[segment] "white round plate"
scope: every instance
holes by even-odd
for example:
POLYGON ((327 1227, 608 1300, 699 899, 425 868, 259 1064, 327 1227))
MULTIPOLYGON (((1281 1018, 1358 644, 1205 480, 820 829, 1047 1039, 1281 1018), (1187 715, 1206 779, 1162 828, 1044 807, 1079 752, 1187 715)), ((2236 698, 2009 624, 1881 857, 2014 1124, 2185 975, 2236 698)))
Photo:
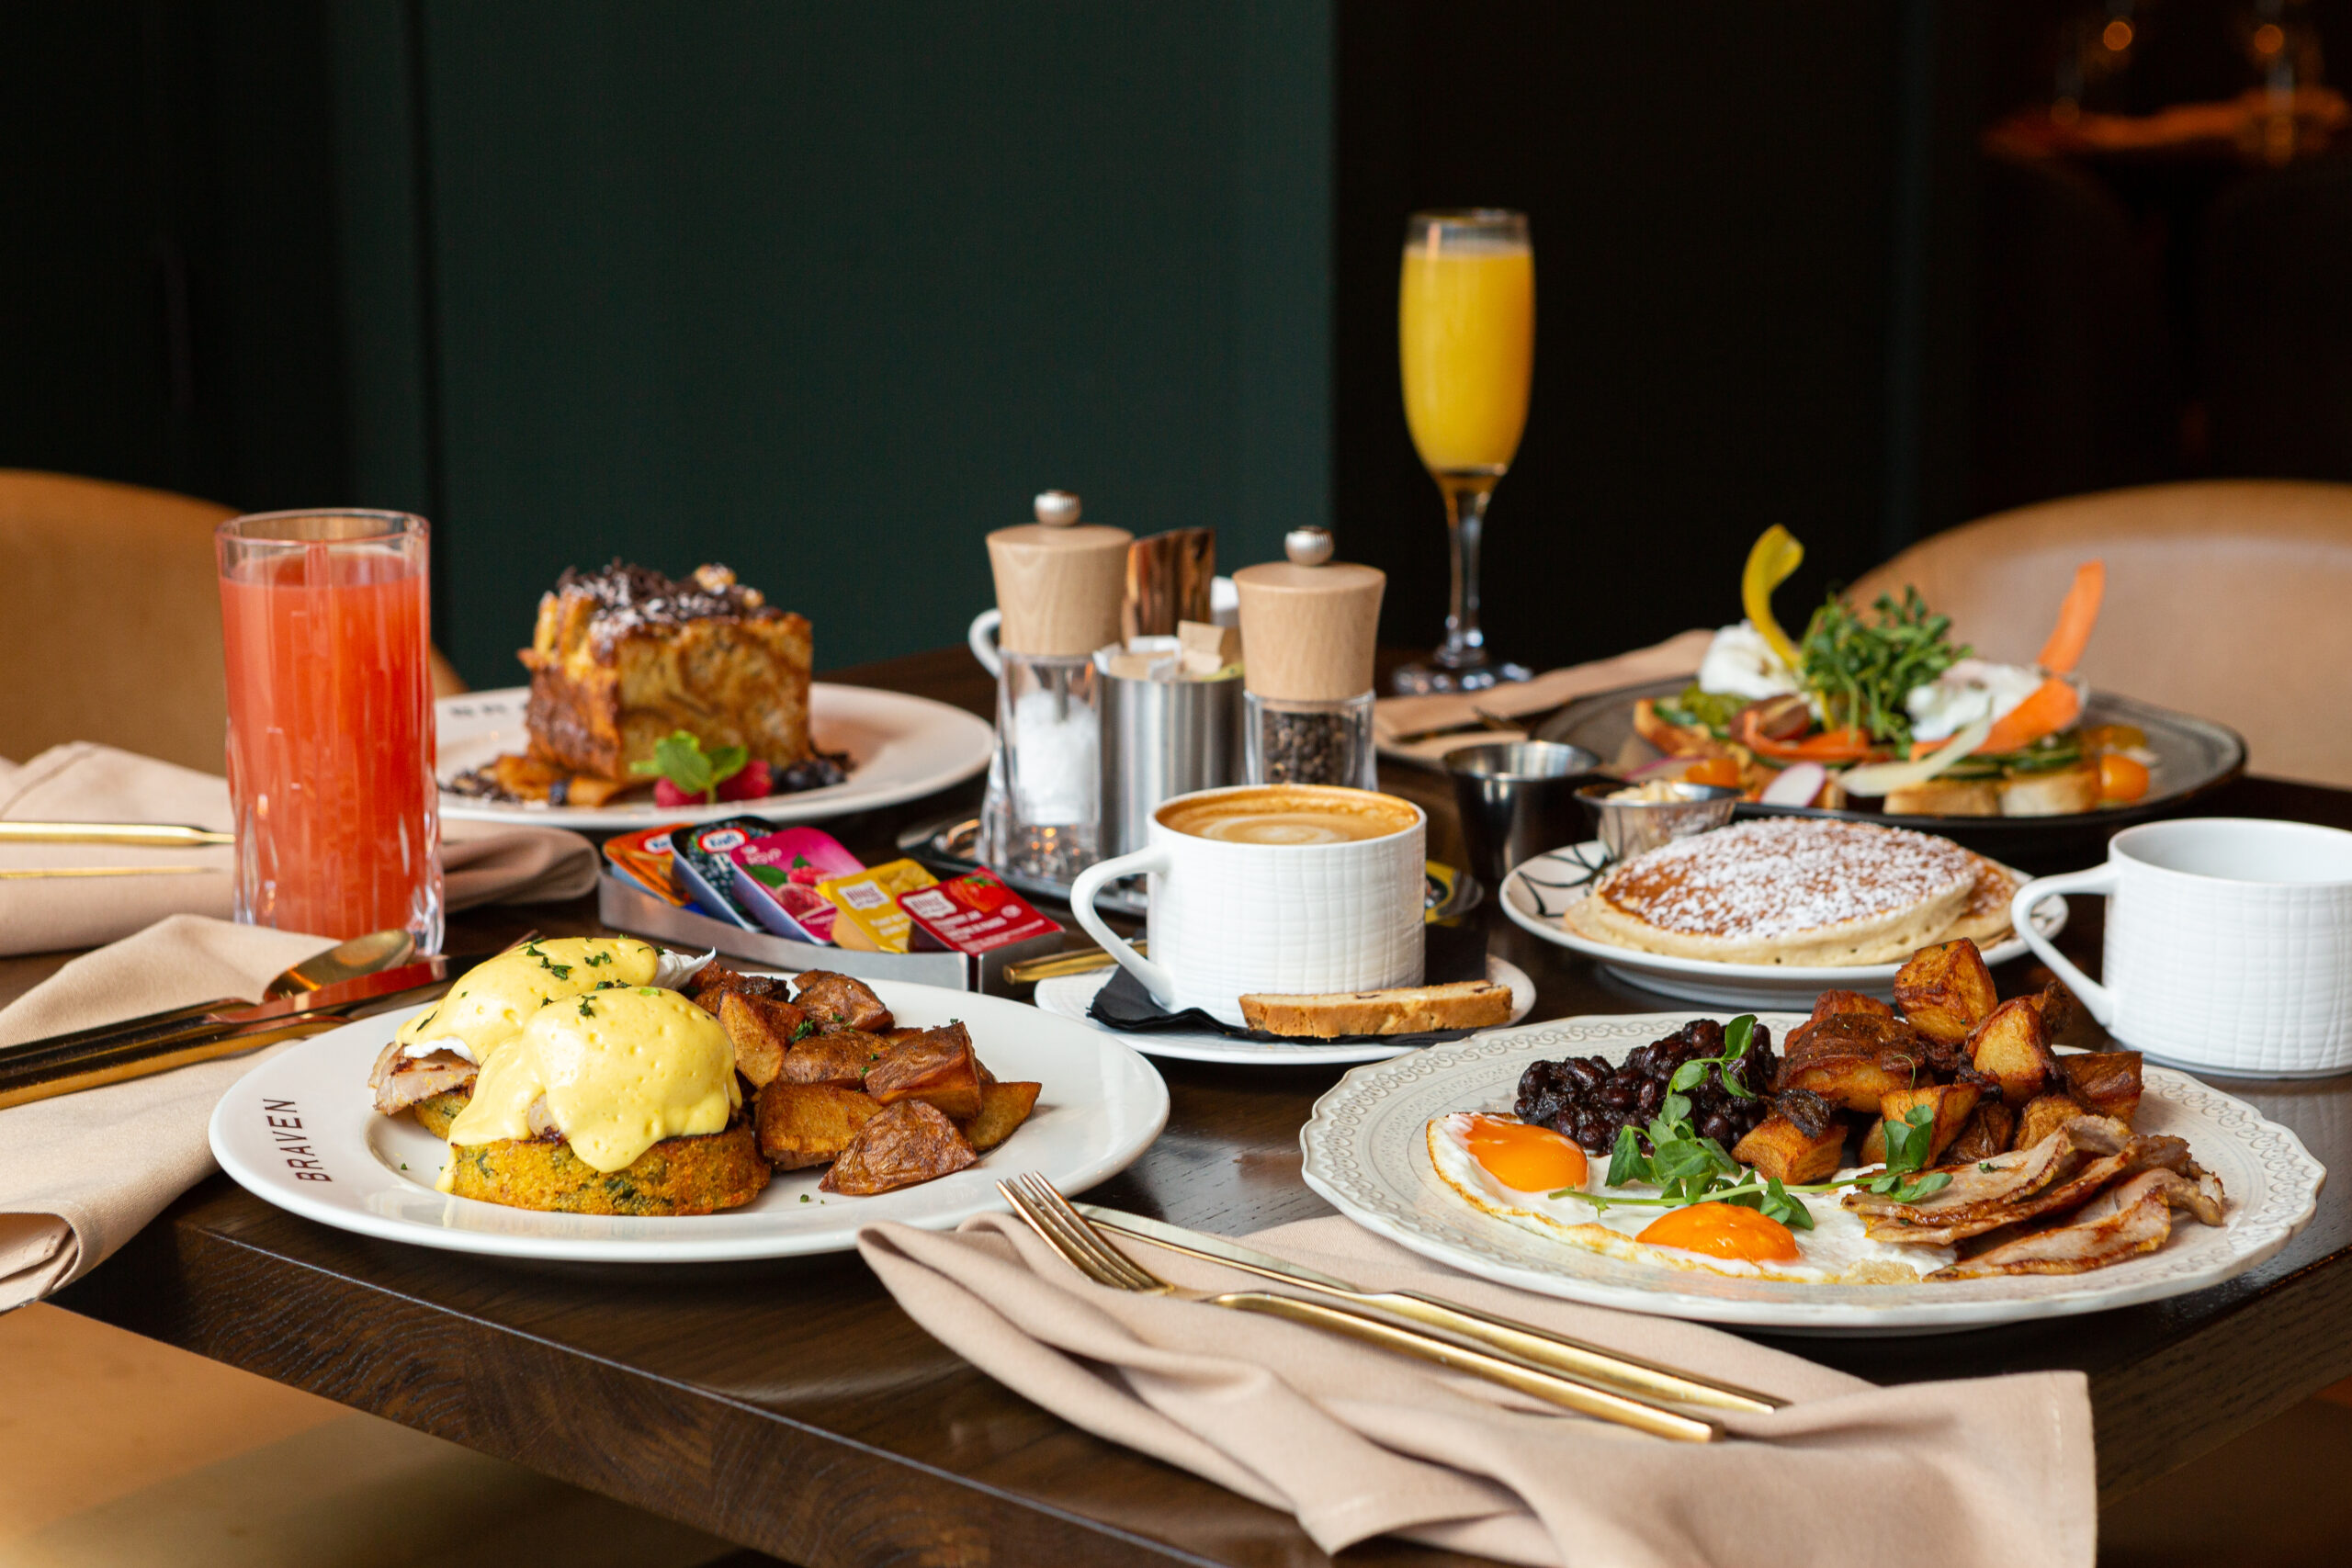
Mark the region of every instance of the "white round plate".
MULTIPOLYGON (((1513 869, 1505 879, 1499 898, 1509 919, 1537 936, 1592 958, 1618 978, 1651 992, 1712 1006, 1747 1009, 1787 1007, 1809 1012, 1820 990, 1850 989, 1889 1001, 1900 963, 1840 967, 1731 964, 1646 953, 1594 941, 1565 929, 1559 916, 1586 892, 1568 885, 1587 876, 1602 853, 1596 840, 1538 855, 1513 869)), ((2066 924, 2066 901, 2051 898, 2034 912, 2036 930, 2052 940, 2066 924)), ((1987 964, 1997 964, 2028 953, 2027 943, 2014 935, 1984 952, 1987 964)))
POLYGON ((902 1023, 921 1027, 964 1020, 981 1058, 1000 1078, 1044 1085, 1035 1112, 1009 1140, 968 1168, 929 1183, 866 1198, 818 1192, 819 1169, 777 1173, 761 1197, 741 1209, 693 1217, 617 1217, 541 1213, 443 1195, 433 1186, 447 1147, 409 1118, 376 1114, 367 1081, 374 1058, 414 1008, 371 1018, 298 1044, 242 1078, 218 1105, 209 1130, 213 1153, 227 1173, 257 1196, 304 1217, 372 1236, 458 1251, 539 1259, 662 1263, 744 1259, 848 1249, 861 1226, 884 1220, 944 1230, 974 1214, 1006 1208, 993 1183, 1011 1173, 1036 1170, 1067 1194, 1080 1192, 1125 1168, 1155 1139, 1168 1117, 1169 1093, 1156 1070, 1121 1043, 1009 1000, 920 985, 871 982, 902 1023))
MULTIPOLYGON (((1386 1060, 1423 1047, 1367 1042, 1334 1044, 1307 1042, 1260 1043, 1206 1032, 1125 1032, 1111 1030, 1087 1017, 1092 999, 1116 971, 1105 970, 1047 978, 1035 984, 1035 999, 1038 1008, 1116 1038, 1146 1055, 1170 1060, 1254 1066, 1355 1064, 1386 1060)), ((1491 982, 1509 986, 1513 993, 1510 1024, 1522 1021, 1534 1006, 1535 989, 1532 978, 1516 965, 1489 953, 1487 972, 1491 982)))
MULTIPOLYGON (((2108 1309, 2186 1293, 2223 1281, 2273 1257, 2310 1219, 2325 1173, 2295 1135, 2240 1101, 2178 1072, 2149 1065, 2135 1129, 2185 1137, 2196 1159, 2221 1179, 2227 1199, 2224 1225, 2211 1228, 2182 1217, 2163 1249, 2084 1274, 1882 1286, 1833 1286, 1706 1276, 1589 1253, 1517 1228, 1474 1209, 1435 1177, 1423 1132, 1430 1119, 1456 1111, 1510 1111, 1521 1073, 1534 1060, 1597 1055, 1620 1062, 1628 1051, 1681 1028, 1695 1013, 1577 1017, 1430 1047, 1397 1060, 1356 1068, 1319 1100, 1301 1134, 1306 1184, 1357 1223, 1424 1256, 1500 1283, 1593 1304, 1675 1317, 1838 1336, 1928 1334, 2108 1309)), ((1760 1017, 1780 1037, 1804 1015, 1773 1012, 1760 1017)))
MULTIPOLYGON (((870 688, 816 682, 810 686, 810 729, 818 748, 852 757, 851 775, 842 784, 794 794, 678 808, 660 808, 648 792, 597 807, 504 803, 442 792, 441 814, 452 820, 527 821, 575 828, 627 829, 751 815, 779 823, 808 821, 883 807, 938 792, 986 770, 994 746, 992 726, 962 709, 921 696, 870 688)), ((518 687, 473 693, 436 701, 436 777, 443 781, 527 747, 525 716, 528 689, 518 687)))

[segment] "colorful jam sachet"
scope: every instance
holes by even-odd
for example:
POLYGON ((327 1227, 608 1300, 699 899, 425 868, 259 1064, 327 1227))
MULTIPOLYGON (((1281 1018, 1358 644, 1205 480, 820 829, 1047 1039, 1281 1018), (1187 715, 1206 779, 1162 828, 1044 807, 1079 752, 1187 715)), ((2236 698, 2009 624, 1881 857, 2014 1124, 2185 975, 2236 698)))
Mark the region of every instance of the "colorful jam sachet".
POLYGON ((897 903, 902 894, 935 886, 936 877, 912 859, 902 859, 849 875, 831 878, 819 884, 819 890, 839 911, 833 928, 833 940, 840 946, 876 952, 908 953, 911 922, 897 903))
POLYGON ((950 951, 977 954, 1034 937, 1061 931, 1059 924, 1034 908, 984 866, 929 887, 900 894, 897 903, 912 923, 911 951, 950 951))
POLYGON ((734 899, 763 928, 787 939, 821 944, 834 944, 838 910, 819 889, 824 880, 862 873, 865 864, 830 834, 814 828, 794 826, 744 841, 727 852, 733 864, 734 899))

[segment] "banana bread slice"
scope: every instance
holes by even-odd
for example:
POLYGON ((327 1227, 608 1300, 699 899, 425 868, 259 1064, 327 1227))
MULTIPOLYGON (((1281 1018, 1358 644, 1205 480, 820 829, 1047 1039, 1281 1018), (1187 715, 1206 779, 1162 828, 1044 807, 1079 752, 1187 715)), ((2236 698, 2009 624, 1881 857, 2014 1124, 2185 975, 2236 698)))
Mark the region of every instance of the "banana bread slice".
POLYGON ((572 772, 629 784, 629 764, 651 758, 656 743, 676 730, 687 730, 709 749, 736 745, 778 770, 809 760, 808 699, 812 663, 811 627, 806 617, 768 605, 760 591, 741 585, 725 566, 704 565, 683 583, 651 570, 616 561, 591 575, 569 569, 540 603, 533 646, 518 656, 533 675, 526 717, 532 756, 572 772))

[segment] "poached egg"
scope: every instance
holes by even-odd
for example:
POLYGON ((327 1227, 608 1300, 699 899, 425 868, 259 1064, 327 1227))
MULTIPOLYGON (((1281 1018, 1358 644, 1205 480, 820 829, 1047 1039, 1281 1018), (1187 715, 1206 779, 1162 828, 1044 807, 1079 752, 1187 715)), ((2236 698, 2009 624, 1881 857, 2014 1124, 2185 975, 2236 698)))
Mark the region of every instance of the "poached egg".
POLYGON ((443 1001, 403 1024, 396 1035, 406 1056, 422 1057, 447 1050, 480 1066, 522 1031, 539 1011, 560 1000, 592 992, 608 982, 628 987, 661 984, 665 967, 695 961, 675 960, 646 942, 628 938, 558 938, 534 942, 488 959, 460 978, 443 1001))
MULTIPOLYGON (((679 993, 648 985, 578 995, 540 1009, 481 1067, 471 1099, 448 1129, 450 1145, 469 1145, 560 1134, 582 1161, 599 1172, 620 1171, 664 1139, 723 1133, 741 1102, 731 1041, 713 1016, 679 993)), ((443 1168, 443 1190, 449 1190, 449 1167, 443 1168)))
POLYGON ((1755 702, 1804 692, 1795 673, 1748 620, 1719 628, 1709 647, 1695 678, 1702 692, 1733 695, 1755 702))

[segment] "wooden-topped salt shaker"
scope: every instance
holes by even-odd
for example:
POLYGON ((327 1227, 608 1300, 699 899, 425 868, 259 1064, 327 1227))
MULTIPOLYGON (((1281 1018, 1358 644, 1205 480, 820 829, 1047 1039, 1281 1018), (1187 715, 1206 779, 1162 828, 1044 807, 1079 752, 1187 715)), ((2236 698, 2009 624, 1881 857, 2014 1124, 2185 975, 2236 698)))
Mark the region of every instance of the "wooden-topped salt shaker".
POLYGON ((994 531, 987 536, 1001 620, 998 639, 999 683, 996 747, 981 812, 981 858, 1001 872, 1066 883, 1099 857, 1101 692, 1093 653, 1118 641, 1131 533, 1122 528, 1080 524, 1079 497, 1053 490, 1035 498, 1035 523, 994 531))
POLYGON ((1131 533, 1122 528, 1080 523, 1080 499, 1068 491, 1047 491, 1035 499, 1035 522, 991 531, 988 542, 1001 621, 998 647, 1006 653, 1050 657, 1084 657, 1119 639, 1131 533))
POLYGON ((1376 752, 1373 738, 1374 662, 1385 574, 1371 566, 1331 561, 1332 541, 1328 529, 1295 529, 1285 539, 1287 560, 1252 566, 1237 572, 1244 656, 1246 767, 1249 781, 1376 787, 1376 752))

